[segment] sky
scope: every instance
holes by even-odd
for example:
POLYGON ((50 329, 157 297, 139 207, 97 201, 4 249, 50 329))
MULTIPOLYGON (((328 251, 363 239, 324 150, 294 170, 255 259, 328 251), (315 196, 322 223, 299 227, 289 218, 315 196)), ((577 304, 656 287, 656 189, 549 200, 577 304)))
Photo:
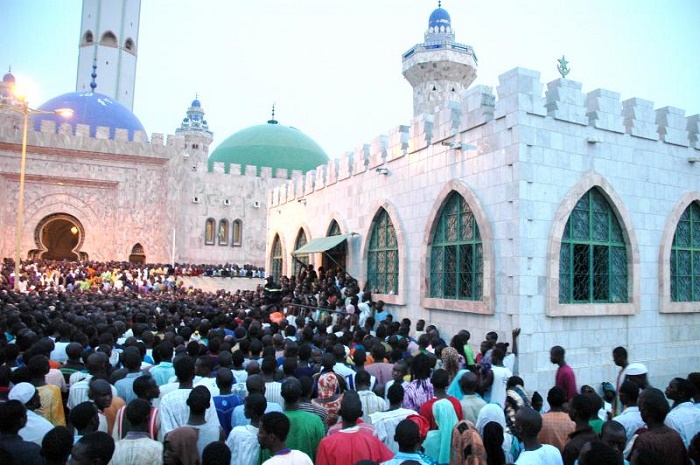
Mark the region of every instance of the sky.
MULTIPOLYGON (((214 138, 211 150, 236 131, 270 120, 271 104, 276 103, 276 118, 280 123, 298 128, 319 143, 331 158, 338 157, 413 119, 412 89, 401 73, 401 54, 422 41, 430 13, 438 4, 433 0, 142 0, 134 110, 148 133, 174 134, 192 100, 198 95, 214 138)), ((565 55, 571 70, 567 78, 583 83, 583 93, 601 88, 621 93, 621 100, 637 97, 653 101, 655 108, 671 106, 686 110, 686 116, 700 113, 700 0, 443 0, 442 5, 450 14, 457 42, 473 46, 479 62, 475 84, 498 87, 498 76, 518 66, 540 72, 543 85, 558 78, 557 59, 565 55)), ((29 103, 35 108, 56 95, 75 91, 82 0, 0 0, 0 74, 11 68, 19 83, 27 82, 29 103)))

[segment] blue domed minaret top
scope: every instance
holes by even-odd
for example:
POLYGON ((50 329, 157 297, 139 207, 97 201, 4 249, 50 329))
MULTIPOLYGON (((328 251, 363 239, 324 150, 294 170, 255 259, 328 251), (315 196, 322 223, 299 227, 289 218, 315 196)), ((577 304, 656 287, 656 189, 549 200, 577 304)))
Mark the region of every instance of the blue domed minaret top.
POLYGON ((449 40, 454 41, 454 32, 451 26, 451 19, 449 14, 441 5, 441 1, 438 1, 438 8, 433 11, 430 15, 428 29, 425 34, 425 42, 433 42, 449 40))
POLYGON ((176 134, 188 132, 200 132, 212 135, 207 122, 204 118, 205 113, 197 94, 195 98, 191 103, 181 124, 180 128, 176 129, 176 134))

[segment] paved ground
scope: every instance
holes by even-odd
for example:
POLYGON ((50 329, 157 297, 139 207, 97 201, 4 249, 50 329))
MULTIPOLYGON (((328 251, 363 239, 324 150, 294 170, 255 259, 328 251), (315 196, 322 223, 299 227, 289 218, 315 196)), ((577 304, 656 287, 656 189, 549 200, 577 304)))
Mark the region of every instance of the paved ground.
POLYGON ((227 291, 246 290, 255 290, 258 285, 265 285, 265 279, 253 278, 243 278, 239 277, 231 278, 207 277, 182 277, 185 287, 191 287, 201 289, 205 291, 214 292, 222 289, 227 291))

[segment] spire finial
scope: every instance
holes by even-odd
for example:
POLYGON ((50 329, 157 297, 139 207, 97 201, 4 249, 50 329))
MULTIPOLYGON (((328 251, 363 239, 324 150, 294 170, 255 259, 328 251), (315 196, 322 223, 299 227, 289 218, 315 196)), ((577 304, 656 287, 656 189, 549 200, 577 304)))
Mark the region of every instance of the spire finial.
POLYGON ((562 58, 557 60, 558 62, 557 68, 562 78, 566 78, 570 71, 570 69, 568 66, 569 62, 566 59, 564 55, 562 55, 562 58))
POLYGON ((8 73, 11 73, 11 65, 9 65, 8 69, 8 73))
POLYGON ((438 8, 441 8, 441 0, 438 0, 438 8))
POLYGON ((97 67, 97 60, 98 59, 94 58, 92 67, 93 71, 92 70, 91 76, 92 80, 90 84, 90 87, 93 93, 95 92, 95 88, 97 87, 96 79, 97 75, 96 71, 97 67))
POLYGON ((271 115, 271 119, 269 121, 268 119, 268 124, 278 124, 278 122, 279 121, 275 120, 275 110, 276 102, 273 102, 272 107, 271 115))
POLYGON ((198 92, 196 92, 196 94, 195 98, 198 99, 198 92))

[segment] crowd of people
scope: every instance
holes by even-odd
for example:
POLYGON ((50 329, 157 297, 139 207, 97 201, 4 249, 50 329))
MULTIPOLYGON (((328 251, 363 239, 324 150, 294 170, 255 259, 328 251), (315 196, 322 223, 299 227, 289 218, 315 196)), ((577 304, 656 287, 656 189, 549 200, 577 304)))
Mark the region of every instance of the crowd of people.
MULTIPOLYGON (((79 290, 107 291, 128 288, 142 293, 167 290, 167 288, 182 287, 182 277, 262 278, 266 277, 264 268, 251 265, 222 264, 218 265, 204 264, 152 264, 121 262, 105 262, 89 261, 79 262, 44 260, 29 260, 20 264, 19 292, 39 291, 54 291, 58 292, 79 290)), ((15 279, 15 267, 13 259, 5 259, 0 268, 0 287, 6 286, 14 289, 15 279)))
POLYGON ((8 270, 0 286, 0 464, 181 465, 369 464, 564 465, 687 465, 700 462, 700 372, 670 380, 665 392, 650 386, 645 365, 631 362, 624 346, 612 350, 612 360, 620 369, 617 378, 599 388, 577 385, 575 371, 566 362, 566 350, 558 345, 550 349, 550 361, 558 367, 546 396, 528 390, 518 373, 518 327, 504 343, 496 332, 489 332, 475 351, 467 328, 447 339, 434 324, 395 318, 381 301, 372 302, 371 291, 341 271, 309 268, 276 284, 272 277, 255 290, 208 292, 178 286, 176 273, 159 266, 34 262, 24 265, 25 288, 14 293, 8 270), (148 287, 137 283, 145 278, 167 284, 148 287))

